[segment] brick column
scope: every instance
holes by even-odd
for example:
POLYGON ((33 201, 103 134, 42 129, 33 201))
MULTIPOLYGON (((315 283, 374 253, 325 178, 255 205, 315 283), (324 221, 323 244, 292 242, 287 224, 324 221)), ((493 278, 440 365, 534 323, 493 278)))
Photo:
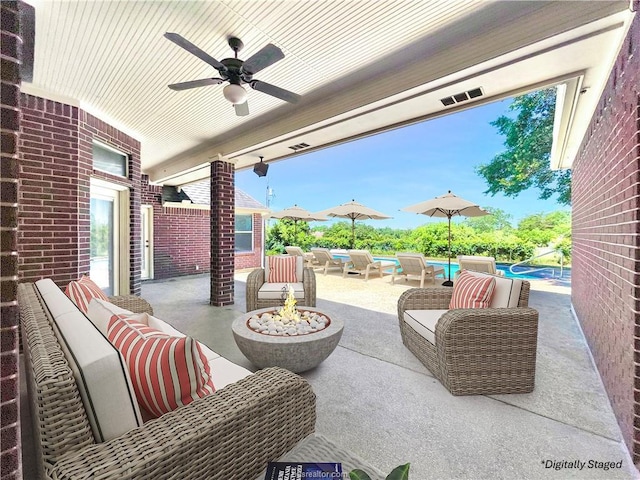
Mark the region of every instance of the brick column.
POLYGON ((234 304, 234 268, 235 246, 235 169, 232 163, 221 160, 211 162, 211 205, 210 212, 211 218, 210 223, 211 233, 210 304, 216 306, 225 306, 234 304))
POLYGON ((18 340, 19 332, 18 328, 19 320, 17 301, 18 267, 17 241, 18 191, 18 140, 21 118, 19 104, 20 87, 21 79, 20 75, 19 46, 22 42, 19 32, 18 1, 0 1, 1 19, 1 127, 0 200, 1 220, 0 229, 1 239, 0 262, 0 324, 1 346, 0 354, 1 368, 0 431, 1 445, 0 470, 3 479, 22 479, 20 437, 19 390, 18 363, 19 359, 18 340))

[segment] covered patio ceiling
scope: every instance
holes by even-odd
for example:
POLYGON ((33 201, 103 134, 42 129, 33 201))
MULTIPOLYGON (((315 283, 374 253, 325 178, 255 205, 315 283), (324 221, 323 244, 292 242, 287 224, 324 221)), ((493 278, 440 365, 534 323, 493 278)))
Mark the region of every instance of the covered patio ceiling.
POLYGON ((138 139, 142 146, 142 169, 154 182, 180 186, 209 176, 208 162, 220 158, 234 160, 237 169, 250 168, 263 155, 267 163, 403 125, 443 115, 547 86, 562 85, 558 101, 552 167, 570 167, 634 14, 630 1, 553 1, 421 0, 300 1, 288 0, 142 1, 26 0, 36 8, 36 40, 33 82, 23 84, 23 91, 78 106, 138 139), (235 35, 246 44, 238 58, 246 59, 270 42, 281 48, 286 57, 254 77, 302 95, 298 104, 291 104, 247 87, 250 116, 239 117, 222 94, 223 85, 213 85, 185 91, 170 91, 167 84, 218 76, 216 69, 164 38, 164 32, 177 32, 218 60, 234 56, 226 40, 235 35), (472 92, 481 94, 469 99, 465 92, 472 92))

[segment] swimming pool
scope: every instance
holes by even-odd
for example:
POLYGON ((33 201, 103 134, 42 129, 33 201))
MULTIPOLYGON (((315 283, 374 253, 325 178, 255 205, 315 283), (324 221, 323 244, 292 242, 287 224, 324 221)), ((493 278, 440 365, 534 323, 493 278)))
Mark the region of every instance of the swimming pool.
MULTIPOLYGON (((560 277, 560 267, 518 266, 513 268, 515 273, 511 273, 510 268, 510 264, 502 263, 496 263, 497 269, 503 271, 506 278, 513 278, 529 280, 554 279, 561 278, 566 281, 570 280, 571 276, 571 270, 565 267, 560 277)), ((448 262, 430 261, 427 263, 437 266, 442 266, 445 271, 445 277, 448 277, 447 271, 448 269, 448 262)), ((373 256, 374 260, 380 260, 393 261, 399 266, 398 258, 390 257, 381 257, 373 256)), ((451 263, 451 279, 459 269, 459 265, 453 261, 451 263)), ((338 254, 333 254, 334 258, 349 259, 348 255, 338 254)))

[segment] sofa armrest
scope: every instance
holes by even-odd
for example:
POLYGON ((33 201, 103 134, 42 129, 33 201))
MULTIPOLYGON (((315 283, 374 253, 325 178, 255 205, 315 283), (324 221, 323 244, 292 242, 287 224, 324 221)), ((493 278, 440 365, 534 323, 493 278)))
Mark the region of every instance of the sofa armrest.
POLYGON ((316 307, 316 280, 315 273, 313 268, 306 267, 303 271, 303 282, 305 298, 304 302, 304 306, 312 307, 316 307))
POLYGON ((134 313, 148 313, 149 315, 153 315, 153 309, 149 303, 144 299, 140 297, 133 295, 122 295, 120 296, 113 296, 109 297, 109 302, 120 307, 130 311, 134 313))
POLYGON ((261 288, 265 281, 265 271, 262 267, 251 272, 250 272, 247 278, 246 287, 246 311, 251 311, 257 309, 258 297, 258 290, 261 288))
POLYGON ((434 309, 439 310, 448 309, 453 290, 451 287, 434 287, 432 288, 412 288, 402 293, 398 300, 398 317, 401 322, 403 318, 403 314, 405 310, 417 310, 434 309))
POLYGON ((315 395, 307 381, 295 374, 281 368, 269 368, 258 372, 224 388, 211 395, 162 416, 111 441, 82 448, 61 456, 55 464, 47 469, 48 477, 58 479, 81 478, 122 479, 150 478, 159 479, 178 478, 182 479, 201 478, 226 480, 234 478, 256 478, 266 467, 268 462, 277 459, 305 437, 314 432, 316 416, 315 395))
POLYGON ((453 364, 449 360, 455 357, 464 356, 466 364, 477 365, 484 364, 480 360, 489 357, 494 359, 507 358, 513 359, 531 356, 535 359, 537 344, 538 320, 538 311, 528 307, 518 307, 516 308, 457 309, 447 311, 441 316, 436 325, 435 337, 438 354, 444 361, 442 367, 453 364))

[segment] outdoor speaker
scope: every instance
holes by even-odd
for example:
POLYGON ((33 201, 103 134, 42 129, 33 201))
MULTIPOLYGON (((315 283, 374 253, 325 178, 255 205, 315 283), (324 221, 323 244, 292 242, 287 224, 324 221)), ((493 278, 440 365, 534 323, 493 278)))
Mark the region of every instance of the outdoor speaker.
POLYGON ((263 177, 267 175, 268 168, 269 166, 261 160, 260 163, 256 163, 254 166, 253 171, 256 174, 260 177, 263 177))

